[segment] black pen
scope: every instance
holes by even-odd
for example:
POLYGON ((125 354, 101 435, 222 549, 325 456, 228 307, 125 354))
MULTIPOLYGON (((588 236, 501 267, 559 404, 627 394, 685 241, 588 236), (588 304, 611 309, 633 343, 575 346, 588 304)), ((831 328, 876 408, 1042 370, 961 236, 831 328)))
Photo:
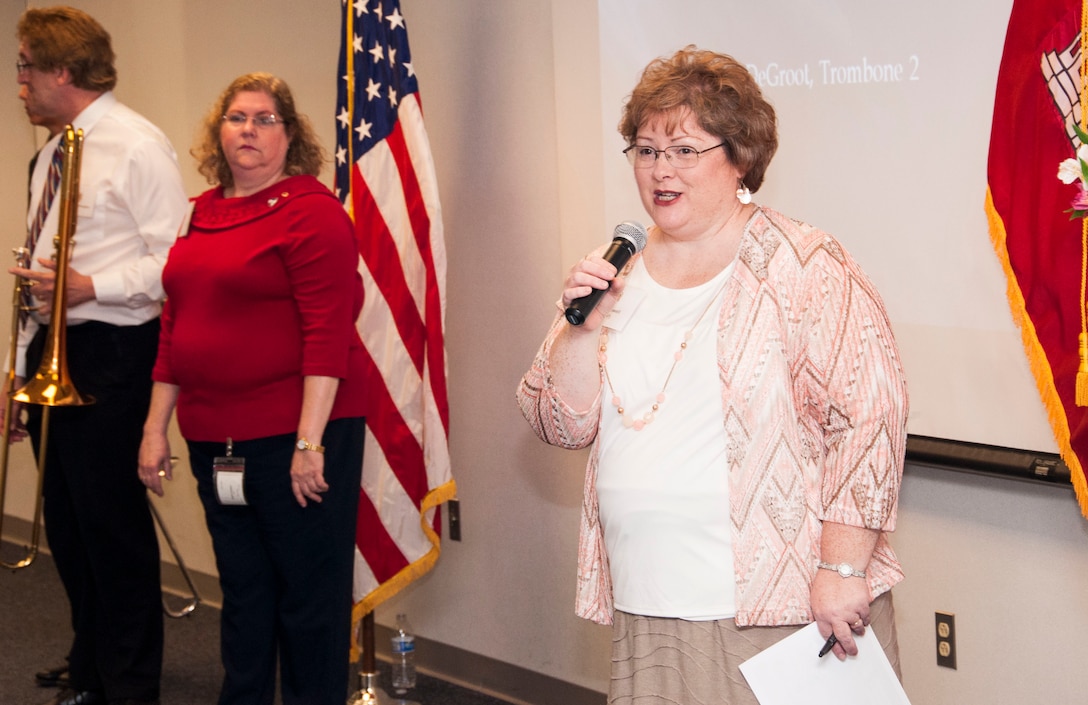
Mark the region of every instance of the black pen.
POLYGON ((824 657, 827 653, 831 651, 834 646, 837 642, 837 637, 833 634, 828 638, 823 646, 820 650, 818 656, 820 658, 824 657))

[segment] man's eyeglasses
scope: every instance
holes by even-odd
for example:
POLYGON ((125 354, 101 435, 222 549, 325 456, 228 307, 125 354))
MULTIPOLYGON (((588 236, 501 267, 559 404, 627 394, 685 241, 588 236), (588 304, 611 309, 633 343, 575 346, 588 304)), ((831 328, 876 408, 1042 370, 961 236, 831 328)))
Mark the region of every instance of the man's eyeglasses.
POLYGON ((35 66, 32 62, 27 62, 19 60, 15 63, 17 74, 22 74, 35 66))
POLYGON ((669 164, 676 168, 690 168, 696 166, 700 155, 723 146, 727 143, 722 143, 701 151, 689 146, 671 146, 664 149, 657 149, 643 145, 631 145, 623 151, 632 165, 637 168, 648 168, 653 166, 660 154, 664 154, 669 164))
POLYGON ((222 116, 223 122, 237 128, 242 128, 252 119, 256 127, 261 128, 270 128, 276 125, 286 123, 283 119, 271 113, 261 114, 251 117, 243 113, 230 113, 222 116))

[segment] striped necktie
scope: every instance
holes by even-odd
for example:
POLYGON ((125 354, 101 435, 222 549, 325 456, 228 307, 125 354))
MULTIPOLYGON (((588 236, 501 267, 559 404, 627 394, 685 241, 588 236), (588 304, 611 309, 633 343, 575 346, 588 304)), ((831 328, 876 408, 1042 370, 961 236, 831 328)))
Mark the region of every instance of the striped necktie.
MULTIPOLYGON (((64 140, 62 136, 53 154, 43 191, 34 220, 28 230, 25 246, 26 268, 30 267, 35 247, 48 214, 61 179, 61 174, 64 152, 64 140)), ((25 324, 31 310, 35 307, 29 286, 24 285, 21 289, 20 323, 25 324)))

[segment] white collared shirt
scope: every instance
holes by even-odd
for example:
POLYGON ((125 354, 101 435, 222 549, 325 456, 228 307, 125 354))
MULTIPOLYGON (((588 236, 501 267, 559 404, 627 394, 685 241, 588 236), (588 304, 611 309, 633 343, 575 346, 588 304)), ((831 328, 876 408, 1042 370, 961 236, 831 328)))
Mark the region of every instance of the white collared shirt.
MULTIPOLYGON (((70 251, 70 268, 93 278, 96 299, 68 307, 67 325, 96 321, 125 326, 142 324, 160 315, 163 296, 161 274, 166 258, 189 207, 174 149, 163 132, 145 118, 118 102, 112 92, 106 92, 81 112, 72 125, 84 132, 79 188, 80 194, 74 243, 70 251)), ((38 208, 52 156, 62 135, 57 135, 47 141, 40 151, 30 183, 31 201, 27 217, 28 229, 38 208)), ((50 259, 54 253, 61 201, 59 191, 52 204, 33 253, 31 269, 42 270, 37 258, 50 259)), ((15 373, 25 377, 25 349, 38 327, 46 322, 33 315, 20 335, 15 373)))

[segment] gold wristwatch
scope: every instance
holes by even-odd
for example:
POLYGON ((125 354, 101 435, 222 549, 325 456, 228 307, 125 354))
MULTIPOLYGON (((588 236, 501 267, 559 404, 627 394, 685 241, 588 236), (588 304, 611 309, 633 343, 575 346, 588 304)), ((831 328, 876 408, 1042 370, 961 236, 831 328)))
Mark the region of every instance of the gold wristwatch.
POLYGON ((325 447, 321 445, 315 444, 308 441, 303 437, 299 437, 296 442, 295 447, 301 451, 309 450, 324 454, 325 450, 325 447))

